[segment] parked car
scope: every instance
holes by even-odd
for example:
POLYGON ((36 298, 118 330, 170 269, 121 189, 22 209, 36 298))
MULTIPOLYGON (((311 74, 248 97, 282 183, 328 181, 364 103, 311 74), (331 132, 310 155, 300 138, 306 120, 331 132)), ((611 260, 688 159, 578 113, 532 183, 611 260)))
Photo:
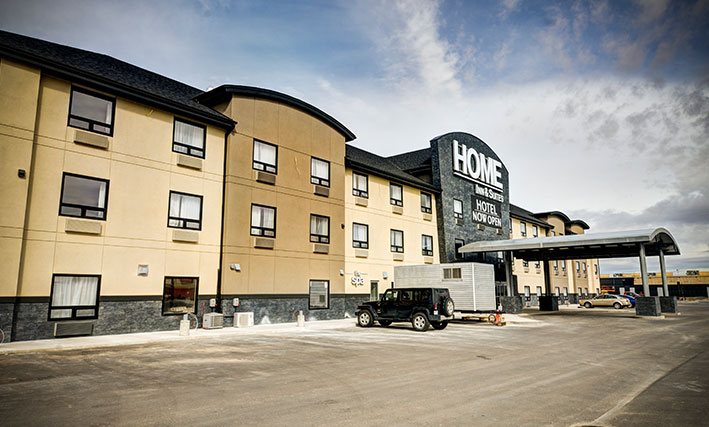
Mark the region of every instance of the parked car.
POLYGON ((621 309, 625 307, 630 307, 631 305, 630 301, 626 298, 622 297, 618 295, 610 294, 602 294, 592 298, 584 298, 579 300, 579 305, 587 308, 598 307, 613 307, 617 309, 621 309))
POLYGON ((373 301, 365 303, 359 306, 356 312, 358 326, 365 327, 372 326, 375 320, 384 327, 388 326, 393 322, 411 322, 414 330, 419 331, 426 331, 430 326, 439 330, 444 329, 452 318, 455 307, 447 288, 398 288, 396 289, 389 289, 384 293, 379 301, 373 301))
POLYGON ((628 300, 631 304, 631 308, 636 306, 636 300, 635 296, 626 293, 626 294, 619 295, 622 297, 628 299, 628 300))

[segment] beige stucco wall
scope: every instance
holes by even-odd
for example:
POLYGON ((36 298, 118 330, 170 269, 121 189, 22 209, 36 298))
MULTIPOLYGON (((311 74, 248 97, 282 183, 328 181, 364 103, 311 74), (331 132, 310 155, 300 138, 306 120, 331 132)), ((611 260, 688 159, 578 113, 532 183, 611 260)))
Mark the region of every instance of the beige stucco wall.
MULTIPOLYGON (((346 208, 345 213, 345 289, 347 293, 369 294, 371 281, 378 281, 378 293, 382 293, 391 286, 394 277, 393 272, 395 266, 439 262, 436 212, 434 208, 429 221, 421 210, 420 189, 403 184, 403 214, 393 213, 390 201, 390 180, 370 174, 362 173, 368 176, 368 198, 367 207, 355 204, 355 197, 352 193, 352 169, 348 168, 344 179, 346 208), (356 253, 364 254, 352 246, 352 226, 354 222, 368 225, 369 235, 369 248, 366 252, 366 257, 358 257, 356 253), (402 230, 404 234, 404 252, 402 261, 395 260, 390 245, 390 229, 402 230), (422 256, 421 239, 423 234, 433 236, 433 257, 422 256), (355 275, 356 270, 364 281, 364 285, 358 286, 352 284, 352 279, 355 275), (388 276, 384 278, 385 271, 388 276)), ((435 194, 432 194, 432 206, 435 206, 435 194)))
MULTIPOLYGON (((545 287, 544 280, 544 273, 542 264, 532 261, 528 262, 528 267, 524 267, 522 259, 513 259, 513 275, 517 276, 517 290, 520 294, 524 294, 524 290, 525 286, 529 286, 531 294, 537 294, 537 287, 541 287, 543 292, 545 287)), ((520 225, 523 221, 526 225, 526 238, 532 238, 533 236, 533 224, 524 221, 511 215, 512 231, 511 239, 516 239, 525 238, 521 233, 520 225)), ((538 232, 540 237, 544 236, 545 230, 539 226, 538 232)))
POLYGON ((34 136, 40 77, 39 70, 0 58, 0 201, 0 275, 0 297, 16 296, 22 245, 23 231, 29 185, 29 179, 18 177, 18 169, 24 169, 29 176, 32 159, 32 147, 34 136))
MULTIPOLYGON (((49 296, 52 273, 103 275, 100 295, 162 295, 164 276, 196 276, 200 278, 199 295, 216 294, 220 231, 221 197, 224 131, 213 127, 207 127, 206 154, 201 171, 177 165, 177 153, 172 152, 174 115, 120 98, 116 100, 113 137, 109 137, 109 149, 102 149, 73 143, 76 129, 67 126, 71 83, 50 77, 41 76, 34 160, 31 170, 24 258, 21 268, 20 296, 49 296), (109 180, 106 221, 96 221, 102 225, 102 235, 86 235, 64 232, 68 217, 58 215, 63 171, 109 180), (169 190, 203 195, 202 229, 198 233, 199 243, 179 243, 172 240, 173 228, 167 227, 169 190), (137 275, 138 264, 149 264, 149 274, 146 278, 137 275)), ((3 156, 3 168, 7 161, 3 156)))
POLYGON ((229 139, 227 174, 226 213, 224 236, 224 265, 222 294, 227 295, 258 295, 289 294, 308 295, 310 279, 329 280, 331 295, 344 293, 344 279, 339 273, 344 267, 344 236, 342 227, 345 222, 344 205, 344 137, 322 121, 290 106, 266 100, 238 96, 233 98, 223 111, 239 123, 229 139), (254 248, 254 236, 250 235, 251 203, 276 207, 276 235, 274 249, 254 248), (255 181, 256 173, 252 167, 254 138, 273 144, 278 146, 278 167, 275 186, 255 181), (330 241, 328 254, 313 253, 313 245, 310 241, 310 214, 330 216, 330 241), (311 155, 330 162, 330 197, 314 195, 314 186, 310 183, 311 155), (241 271, 229 270, 229 264, 240 264, 241 271))

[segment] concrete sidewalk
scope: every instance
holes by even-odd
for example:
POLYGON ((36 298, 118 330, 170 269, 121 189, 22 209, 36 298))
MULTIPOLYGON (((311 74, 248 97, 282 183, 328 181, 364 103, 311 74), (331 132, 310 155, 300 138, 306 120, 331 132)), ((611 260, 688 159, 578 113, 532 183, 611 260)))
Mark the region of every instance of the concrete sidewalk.
POLYGON ((318 331, 354 327, 356 322, 354 318, 346 318, 344 319, 309 321, 302 327, 298 327, 296 323, 286 323, 259 325, 243 328, 225 327, 221 329, 191 329, 188 336, 181 336, 178 330, 108 335, 76 337, 14 342, 0 344, 0 355, 9 353, 43 351, 94 348, 146 344, 161 342, 201 339, 252 334, 285 333, 297 333, 305 331, 318 331))

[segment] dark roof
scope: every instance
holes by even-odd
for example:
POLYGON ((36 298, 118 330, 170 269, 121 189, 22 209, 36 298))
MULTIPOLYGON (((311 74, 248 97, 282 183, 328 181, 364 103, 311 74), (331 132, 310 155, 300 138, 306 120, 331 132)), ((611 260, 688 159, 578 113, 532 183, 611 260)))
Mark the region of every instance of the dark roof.
POLYGON ((209 124, 228 129, 234 128, 234 120, 194 100, 195 97, 204 91, 103 54, 88 51, 0 30, 0 56, 5 57, 35 66, 52 75, 119 96, 153 106, 209 124))
POLYGON ((530 223, 538 225, 544 228, 551 228, 551 225, 546 222, 535 217, 533 213, 520 207, 510 203, 510 215, 512 216, 530 223))
POLYGON ((356 139, 355 135, 341 123, 331 116, 314 106, 292 96, 275 91, 267 89, 255 87, 238 85, 222 85, 200 95, 196 99, 206 105, 216 105, 230 100, 232 96, 238 95, 270 100, 285 104, 302 111, 324 122, 336 130, 345 137, 346 142, 356 139))
POLYGON ((569 226, 574 225, 578 225, 584 229, 584 230, 588 230, 590 227, 585 221, 576 219, 578 220, 573 220, 568 223, 567 225, 569 226))
POLYGON ((546 217, 554 215, 555 216, 559 216, 563 220, 565 224, 571 221, 569 217, 565 214, 563 212, 557 211, 550 211, 546 212, 542 212, 533 214, 538 217, 546 217))
POLYGON ((345 164, 355 170, 383 177, 393 181, 406 184, 421 189, 437 193, 441 192, 430 184, 403 171, 388 159, 346 144, 345 164))
POLYGON ((399 154, 387 158, 401 169, 406 171, 413 170, 431 168, 431 148, 425 148, 420 150, 399 154))

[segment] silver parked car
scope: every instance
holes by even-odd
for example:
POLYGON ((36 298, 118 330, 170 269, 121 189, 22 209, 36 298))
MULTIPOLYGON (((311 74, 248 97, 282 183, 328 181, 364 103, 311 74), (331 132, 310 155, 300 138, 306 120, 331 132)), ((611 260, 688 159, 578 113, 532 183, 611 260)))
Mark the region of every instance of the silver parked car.
POLYGON ((621 309, 627 307, 631 307, 630 301, 622 296, 610 294, 602 294, 591 298, 579 299, 579 305, 583 306, 587 308, 598 307, 613 307, 617 309, 621 309))

